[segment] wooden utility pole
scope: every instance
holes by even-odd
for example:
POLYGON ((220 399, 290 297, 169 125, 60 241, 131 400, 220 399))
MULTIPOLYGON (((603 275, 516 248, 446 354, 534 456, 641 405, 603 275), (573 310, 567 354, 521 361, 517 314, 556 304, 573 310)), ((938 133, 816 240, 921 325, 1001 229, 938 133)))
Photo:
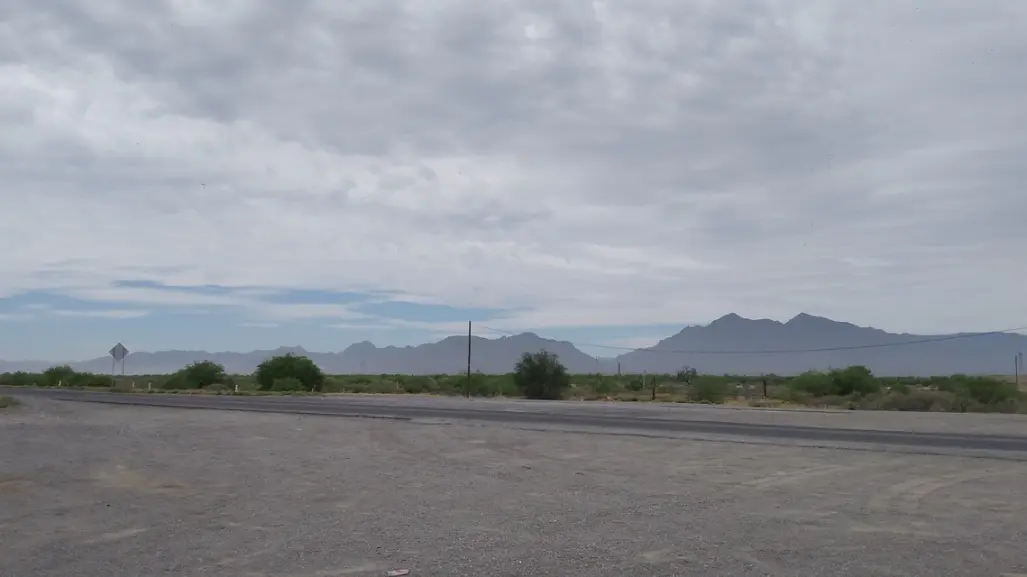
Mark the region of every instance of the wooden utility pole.
POLYGON ((467 360, 467 370, 466 393, 466 397, 470 399, 471 391, 471 372, 472 338, 472 321, 468 321, 468 326, 467 360))

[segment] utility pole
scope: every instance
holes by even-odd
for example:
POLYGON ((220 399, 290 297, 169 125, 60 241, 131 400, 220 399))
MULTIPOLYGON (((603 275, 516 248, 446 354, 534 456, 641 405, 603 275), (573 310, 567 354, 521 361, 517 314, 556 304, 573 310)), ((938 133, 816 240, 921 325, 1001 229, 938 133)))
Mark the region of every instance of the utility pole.
POLYGON ((467 360, 467 373, 466 392, 466 396, 469 400, 471 392, 471 372, 472 338, 472 321, 468 321, 468 326, 467 360))

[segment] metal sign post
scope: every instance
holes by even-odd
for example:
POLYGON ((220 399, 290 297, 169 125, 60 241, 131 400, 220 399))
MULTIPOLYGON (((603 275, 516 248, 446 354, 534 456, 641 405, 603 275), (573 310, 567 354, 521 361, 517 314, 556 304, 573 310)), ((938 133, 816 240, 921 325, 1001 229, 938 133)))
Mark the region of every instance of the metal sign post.
POLYGON ((121 374, 125 375, 125 359, 129 353, 128 349, 119 341, 109 352, 112 358, 112 377, 115 372, 116 363, 121 362, 121 374))

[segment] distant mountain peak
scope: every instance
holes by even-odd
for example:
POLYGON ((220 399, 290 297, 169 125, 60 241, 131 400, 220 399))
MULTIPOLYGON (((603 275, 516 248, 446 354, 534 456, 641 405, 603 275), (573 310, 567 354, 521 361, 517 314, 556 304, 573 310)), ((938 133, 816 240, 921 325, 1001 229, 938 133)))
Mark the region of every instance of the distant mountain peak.
POLYGON ((722 326, 736 324, 741 322, 745 322, 749 320, 735 313, 729 313, 711 322, 709 326, 722 326))
POLYGON ((365 351, 369 350, 373 350, 377 347, 371 342, 366 340, 360 342, 354 343, 345 349, 345 351, 352 352, 365 351))
POLYGON ((829 325, 840 324, 838 322, 828 318, 809 314, 804 312, 800 312, 785 323, 786 325, 817 324, 831 324, 829 325))

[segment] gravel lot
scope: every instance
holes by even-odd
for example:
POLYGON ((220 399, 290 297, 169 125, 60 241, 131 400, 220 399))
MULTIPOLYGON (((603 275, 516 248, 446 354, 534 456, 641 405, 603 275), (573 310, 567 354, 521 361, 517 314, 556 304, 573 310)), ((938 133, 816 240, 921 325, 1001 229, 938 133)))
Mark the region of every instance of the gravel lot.
POLYGON ((990 576, 1027 574, 1027 462, 954 455, 925 455, 588 432, 532 431, 496 424, 478 425, 109 406, 29 399, 19 408, 0 412, 0 577, 146 577, 158 575, 316 577, 385 575, 391 569, 410 569, 410 576, 798 576, 990 576))

